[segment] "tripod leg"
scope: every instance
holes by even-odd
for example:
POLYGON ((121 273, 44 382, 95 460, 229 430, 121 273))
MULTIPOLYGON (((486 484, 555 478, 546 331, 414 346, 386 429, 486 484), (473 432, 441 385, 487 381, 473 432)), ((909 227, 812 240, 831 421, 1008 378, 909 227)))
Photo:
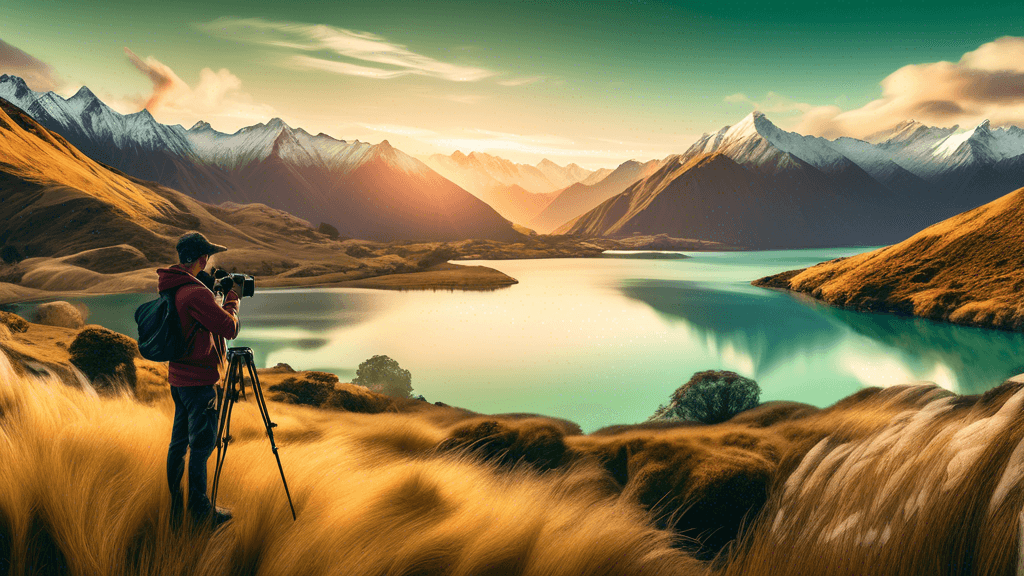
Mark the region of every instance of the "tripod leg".
POLYGON ((265 424, 267 434, 277 463, 291 511, 294 520, 297 518, 288 487, 283 468, 274 437, 273 430, 277 425, 270 420, 269 414, 256 371, 252 356, 248 354, 246 361, 254 396, 256 400, 265 424))
POLYGON ((211 493, 211 502, 215 510, 219 484, 224 462, 226 458, 227 446, 230 441, 230 419, 236 398, 235 388, 241 373, 241 359, 233 356, 227 372, 225 383, 219 403, 219 418, 216 449, 216 464, 211 493))

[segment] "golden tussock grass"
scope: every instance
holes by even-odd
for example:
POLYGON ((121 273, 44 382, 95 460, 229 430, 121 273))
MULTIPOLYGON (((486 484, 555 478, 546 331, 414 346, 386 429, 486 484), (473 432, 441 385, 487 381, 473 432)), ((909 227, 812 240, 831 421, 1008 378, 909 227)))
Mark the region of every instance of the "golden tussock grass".
POLYGON ((700 574, 700 565, 671 546, 671 534, 653 528, 645 511, 596 482, 597 468, 582 466, 540 474, 526 467, 501 469, 460 453, 439 452, 434 448, 446 435, 444 429, 414 414, 353 414, 271 403, 283 463, 299 516, 292 522, 274 459, 255 407, 244 401, 236 407, 231 425, 236 439, 228 453, 219 500, 233 509, 236 519, 215 533, 171 532, 164 468, 172 408, 166 397, 148 406, 126 396, 95 396, 51 377, 38 378, 16 372, 5 357, 0 357, 0 508, 0 573, 11 574, 386 574, 551 574, 700 574))

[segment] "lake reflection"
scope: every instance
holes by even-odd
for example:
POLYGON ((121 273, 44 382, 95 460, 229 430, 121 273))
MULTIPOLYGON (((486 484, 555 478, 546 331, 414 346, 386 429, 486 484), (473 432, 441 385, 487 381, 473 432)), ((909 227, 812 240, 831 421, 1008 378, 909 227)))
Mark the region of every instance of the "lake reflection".
MULTIPOLYGON (((762 386, 762 400, 788 399, 825 406, 865 386, 929 380, 961 393, 979 393, 1024 370, 1018 351, 1024 349, 1024 335, 959 327, 920 320, 837 310, 798 296, 748 285, 755 278, 866 250, 849 249, 735 253, 688 253, 692 258, 648 260, 613 258, 483 262, 518 279, 520 284, 494 292, 391 292, 356 289, 260 290, 242 303, 242 333, 234 345, 251 346, 261 367, 285 362, 298 369, 329 370, 349 381, 359 363, 376 354, 388 354, 412 373, 414 391, 429 399, 488 413, 531 412, 571 419, 588 431, 611 424, 643 421, 697 370, 728 369, 755 378, 762 386)), ((150 295, 122 295, 80 299, 92 310, 89 321, 135 336, 132 311, 150 295)))

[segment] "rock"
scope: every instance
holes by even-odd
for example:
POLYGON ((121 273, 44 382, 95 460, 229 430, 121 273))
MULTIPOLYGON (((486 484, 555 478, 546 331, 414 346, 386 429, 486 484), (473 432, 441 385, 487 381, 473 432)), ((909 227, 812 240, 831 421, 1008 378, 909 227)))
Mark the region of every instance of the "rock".
POLYGON ((36 323, 53 326, 75 329, 83 327, 84 323, 84 318, 82 312, 70 303, 63 301, 57 301, 38 305, 36 312, 36 323))

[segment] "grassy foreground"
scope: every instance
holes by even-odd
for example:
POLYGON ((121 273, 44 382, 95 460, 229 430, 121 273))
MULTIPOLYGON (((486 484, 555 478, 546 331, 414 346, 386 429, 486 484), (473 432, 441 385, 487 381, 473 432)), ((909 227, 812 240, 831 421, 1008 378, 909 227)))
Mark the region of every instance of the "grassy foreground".
MULTIPOLYGON (((1021 551, 1020 533, 1024 491, 1024 383, 1006 383, 981 396, 958 396, 933 385, 866 389, 824 409, 788 402, 767 403, 714 426, 672 422, 617 426, 583 436, 569 423, 528 415, 487 416, 417 401, 393 403, 373 414, 270 402, 282 460, 299 516, 293 523, 258 412, 249 401, 236 405, 233 435, 219 502, 233 508, 236 519, 217 532, 171 532, 164 466, 172 409, 159 366, 140 361, 136 396, 101 389, 99 394, 72 369, 61 368, 60 342, 74 331, 32 326, 19 336, 0 325, 0 574, 104 574, 607 575, 818 575, 1016 575, 1021 551), (34 345, 18 339, 36 332, 34 345), (51 354, 31 356, 48 345, 51 354)), ((286 376, 268 371, 264 387, 286 376)))

